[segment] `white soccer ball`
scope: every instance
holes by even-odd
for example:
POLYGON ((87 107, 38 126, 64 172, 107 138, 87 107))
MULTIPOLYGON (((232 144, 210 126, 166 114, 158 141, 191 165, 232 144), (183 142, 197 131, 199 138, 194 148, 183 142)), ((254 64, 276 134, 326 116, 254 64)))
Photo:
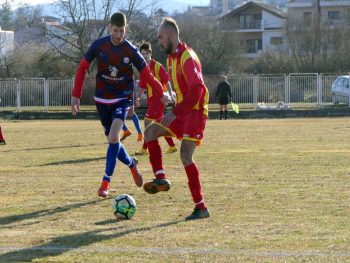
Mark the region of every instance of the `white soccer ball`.
POLYGON ((127 194, 123 194, 115 197, 113 200, 112 208, 113 212, 117 219, 119 219, 128 220, 132 218, 136 212, 136 202, 133 197, 127 194))

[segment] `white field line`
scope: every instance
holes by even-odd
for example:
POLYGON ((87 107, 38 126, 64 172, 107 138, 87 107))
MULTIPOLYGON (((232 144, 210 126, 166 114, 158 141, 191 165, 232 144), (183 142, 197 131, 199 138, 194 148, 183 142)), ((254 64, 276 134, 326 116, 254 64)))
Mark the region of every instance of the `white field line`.
POLYGON ((310 250, 302 251, 261 251, 237 249, 212 249, 206 248, 202 249, 188 248, 121 248, 111 247, 97 248, 93 247, 81 248, 70 247, 52 246, 39 246, 27 248, 15 247, 6 247, 0 246, 0 251, 5 252, 12 252, 19 251, 17 252, 30 251, 57 252, 61 253, 70 251, 85 252, 110 253, 120 252, 127 253, 147 253, 166 254, 181 255, 185 254, 204 255, 240 255, 253 256, 276 257, 346 257, 350 257, 350 251, 331 251, 327 252, 323 251, 314 251, 310 250))

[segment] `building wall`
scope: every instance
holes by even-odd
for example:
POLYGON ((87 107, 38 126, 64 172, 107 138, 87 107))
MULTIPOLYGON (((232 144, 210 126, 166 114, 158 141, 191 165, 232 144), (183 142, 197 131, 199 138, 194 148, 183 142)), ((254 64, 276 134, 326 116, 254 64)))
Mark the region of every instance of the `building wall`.
POLYGON ((278 29, 276 28, 282 29, 284 26, 284 19, 281 18, 271 13, 264 10, 262 12, 263 28, 266 29, 278 29))
POLYGON ((2 31, 0 27, 0 57, 3 57, 14 49, 14 32, 12 31, 2 31))
POLYGON ((281 31, 265 31, 262 36, 262 42, 263 50, 264 52, 269 51, 274 51, 285 50, 286 48, 286 41, 284 37, 284 32, 280 30, 281 31), (273 44, 270 40, 274 38, 274 39, 281 38, 282 42, 282 44, 281 45, 277 44, 273 44))

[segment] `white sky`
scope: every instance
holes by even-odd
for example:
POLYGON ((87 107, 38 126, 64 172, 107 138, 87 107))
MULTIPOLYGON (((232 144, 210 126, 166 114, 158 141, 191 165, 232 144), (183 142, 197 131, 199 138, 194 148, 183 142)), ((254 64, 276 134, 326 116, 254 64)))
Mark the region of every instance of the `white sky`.
MULTIPOLYGON (((15 0, 13 1, 16 5, 20 3, 35 5, 35 4, 50 3, 54 2, 56 0, 15 0)), ((176 1, 184 3, 191 5, 209 5, 210 1, 211 0, 174 0, 176 1)), ((0 4, 5 1, 1 0, 0 0, 0 4)))

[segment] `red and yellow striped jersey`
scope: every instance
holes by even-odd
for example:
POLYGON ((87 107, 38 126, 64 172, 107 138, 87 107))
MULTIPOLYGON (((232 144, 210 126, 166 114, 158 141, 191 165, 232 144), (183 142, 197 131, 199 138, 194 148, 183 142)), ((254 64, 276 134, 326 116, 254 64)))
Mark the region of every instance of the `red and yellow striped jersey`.
MULTIPOLYGON (((162 65, 162 64, 157 61, 153 59, 150 62, 149 67, 151 72, 157 80, 161 83, 163 87, 163 91, 166 91, 167 89, 166 85, 169 80, 169 76, 168 74, 162 65)), ((153 95, 154 94, 152 86, 141 78, 140 77, 139 87, 140 87, 146 90, 147 96, 149 98, 151 98, 153 95)))
POLYGON ((200 111, 208 117, 208 107, 209 93, 204 83, 202 75, 202 69, 200 61, 198 57, 194 51, 184 43, 180 43, 177 48, 176 52, 170 55, 167 60, 167 65, 173 85, 173 89, 176 94, 176 105, 172 112, 177 116, 185 114, 192 109, 200 111))

